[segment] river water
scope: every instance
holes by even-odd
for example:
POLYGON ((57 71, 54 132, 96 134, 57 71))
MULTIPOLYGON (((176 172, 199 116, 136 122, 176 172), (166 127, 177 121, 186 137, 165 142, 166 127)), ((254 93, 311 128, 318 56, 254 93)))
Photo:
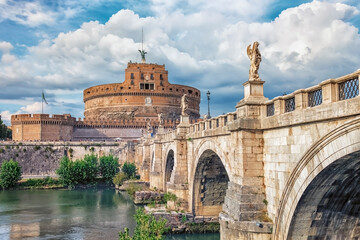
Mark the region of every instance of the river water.
MULTIPOLYGON (((95 239, 118 239, 118 232, 127 226, 132 233, 135 226, 135 222, 133 218, 136 208, 130 198, 125 194, 121 193, 117 193, 113 190, 23 190, 21 191, 15 190, 13 191, 0 191, 0 239, 95 239)), ((167 236, 166 239, 177 240, 183 239, 192 240, 215 240, 219 239, 219 234, 184 234, 167 236)))

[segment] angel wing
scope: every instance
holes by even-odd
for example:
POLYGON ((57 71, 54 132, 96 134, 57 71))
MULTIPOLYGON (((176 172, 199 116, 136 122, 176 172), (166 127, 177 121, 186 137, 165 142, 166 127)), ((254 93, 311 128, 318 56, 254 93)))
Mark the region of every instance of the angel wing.
POLYGON ((250 57, 252 53, 251 45, 252 44, 248 45, 247 50, 247 54, 249 58, 250 58, 250 57))

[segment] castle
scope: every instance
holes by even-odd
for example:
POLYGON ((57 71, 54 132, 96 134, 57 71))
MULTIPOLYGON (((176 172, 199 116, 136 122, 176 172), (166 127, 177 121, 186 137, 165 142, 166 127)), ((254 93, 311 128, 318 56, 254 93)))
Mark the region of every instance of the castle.
POLYGON ((168 80, 168 72, 163 65, 147 63, 144 61, 141 63, 135 63, 129 62, 125 71, 125 82, 99 85, 88 88, 83 91, 83 98, 85 105, 84 119, 76 119, 68 114, 59 115, 39 114, 17 114, 11 116, 11 121, 14 141, 74 141, 91 140, 95 141, 114 140, 131 140, 140 138, 145 132, 150 133, 156 132, 159 125, 159 114, 164 120, 163 126, 165 130, 167 129, 174 128, 178 122, 181 114, 181 97, 186 94, 188 105, 187 112, 191 121, 196 121, 199 117, 200 91, 195 88, 183 85, 170 84, 168 80))

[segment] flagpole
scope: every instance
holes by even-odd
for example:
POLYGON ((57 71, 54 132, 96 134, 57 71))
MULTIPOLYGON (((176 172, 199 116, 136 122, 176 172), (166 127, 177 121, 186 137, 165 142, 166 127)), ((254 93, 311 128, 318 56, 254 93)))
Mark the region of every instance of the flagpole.
POLYGON ((43 90, 42 93, 42 115, 43 113, 43 100, 44 102, 43 97, 43 90))

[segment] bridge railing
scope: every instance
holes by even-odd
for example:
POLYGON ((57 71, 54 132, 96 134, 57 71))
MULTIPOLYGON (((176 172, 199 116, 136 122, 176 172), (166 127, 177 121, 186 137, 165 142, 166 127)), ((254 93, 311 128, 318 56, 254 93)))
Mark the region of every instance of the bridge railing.
POLYGON ((233 121, 236 120, 236 112, 233 112, 222 115, 209 119, 204 120, 191 125, 190 126, 188 130, 188 135, 190 138, 203 137, 203 136, 216 135, 227 134, 228 132, 227 127, 228 123, 233 121))
POLYGON ((360 70, 353 73, 343 76, 339 78, 326 80, 315 86, 310 87, 306 89, 300 89, 290 94, 280 96, 266 102, 263 111, 263 116, 269 117, 303 109, 315 107, 321 105, 353 98, 359 96, 359 88, 360 70))

